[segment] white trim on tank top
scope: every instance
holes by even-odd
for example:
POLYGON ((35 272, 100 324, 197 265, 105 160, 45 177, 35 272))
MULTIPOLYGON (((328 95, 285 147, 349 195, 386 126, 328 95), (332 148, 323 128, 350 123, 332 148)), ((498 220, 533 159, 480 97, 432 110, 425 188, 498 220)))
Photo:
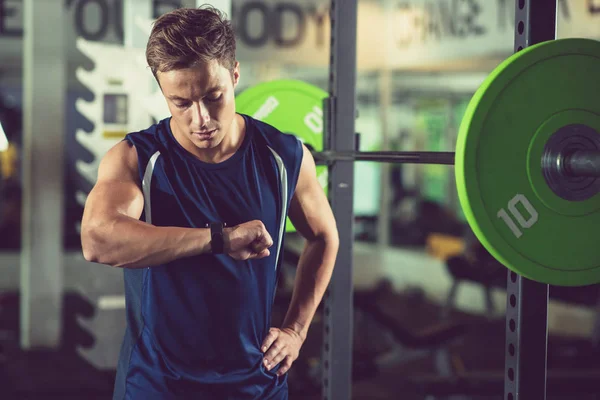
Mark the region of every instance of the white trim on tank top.
POLYGON ((287 171, 284 164, 282 159, 276 151, 269 147, 275 158, 276 163, 278 167, 281 186, 281 199, 282 203, 281 205, 280 228, 278 238, 278 243, 276 257, 275 268, 277 269, 280 253, 283 236, 285 230, 287 210, 288 196, 288 182, 287 171))
POLYGON ((145 172, 143 178, 142 185, 144 200, 145 222, 152 224, 151 205, 151 183, 155 166, 157 160, 160 155, 160 151, 156 151, 151 157, 146 167, 145 172))

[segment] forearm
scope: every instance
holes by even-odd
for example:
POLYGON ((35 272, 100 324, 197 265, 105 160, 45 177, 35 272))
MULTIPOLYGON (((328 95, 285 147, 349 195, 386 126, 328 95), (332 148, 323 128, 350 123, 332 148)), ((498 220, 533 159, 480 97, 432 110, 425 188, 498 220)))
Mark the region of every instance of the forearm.
POLYGON ((333 270, 338 249, 337 237, 319 238, 307 241, 298 264, 293 294, 290 305, 283 324, 283 328, 290 328, 300 334, 303 339, 306 337, 310 324, 328 286, 333 270))
POLYGON ((124 215, 119 215, 96 223, 89 223, 82 228, 82 243, 85 258, 90 261, 122 268, 140 268, 156 266, 176 259, 210 252, 210 229, 200 229, 173 227, 158 227, 124 215))

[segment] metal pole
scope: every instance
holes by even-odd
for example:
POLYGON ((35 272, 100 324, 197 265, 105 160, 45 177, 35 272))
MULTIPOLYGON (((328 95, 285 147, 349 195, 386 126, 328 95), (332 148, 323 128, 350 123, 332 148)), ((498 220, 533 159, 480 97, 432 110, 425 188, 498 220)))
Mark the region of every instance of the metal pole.
MULTIPOLYGON (((507 286, 505 378, 505 400, 546 400, 547 366, 548 314, 548 305, 549 285, 528 280, 509 270, 507 286)), ((531 45, 556 38, 556 0, 515 0, 515 53, 531 45)))
MULTIPOLYGON (((391 166, 387 164, 381 165, 380 190, 380 204, 377 222, 377 241, 378 245, 381 249, 385 249, 390 243, 390 200, 392 192, 390 186, 391 166)), ((393 96, 392 71, 385 65, 379 72, 379 102, 381 123, 382 139, 382 151, 390 151, 390 139, 391 125, 389 116, 392 105, 393 96)))
POLYGON ((582 150, 578 150, 565 156, 564 161, 565 172, 568 176, 575 177, 600 177, 600 151, 582 150))
MULTIPOLYGON (((324 151, 322 152, 314 152, 313 156, 318 164, 326 164, 338 161, 368 161, 384 163, 432 164, 454 165, 455 161, 455 152, 407 152, 385 151, 363 152, 342 152, 324 151)), ((555 166, 560 169, 563 173, 571 177, 600 177, 600 151, 581 149, 555 155, 547 161, 543 168, 550 168, 555 166)))
POLYGON ((345 152, 325 151, 313 153, 313 156, 318 164, 323 164, 342 161, 368 161, 386 163, 401 163, 424 164, 433 164, 454 165, 455 159, 455 152, 404 152, 386 151, 364 152, 345 152))
POLYGON ((56 348, 60 343, 62 332, 63 254, 64 174, 64 159, 66 64, 65 39, 66 13, 64 0, 47 0, 43 1, 25 0, 23 4, 24 33, 23 40, 23 144, 22 157, 23 179, 21 272, 20 287, 20 344, 23 349, 38 347, 56 348))
MULTIPOLYGON (((323 387, 323 400, 350 400, 352 384, 353 316, 353 243, 354 238, 353 197, 354 166, 352 159, 330 165, 329 172, 330 183, 329 188, 330 201, 338 227, 340 244, 333 276, 324 300, 323 387)), ((330 13, 331 23, 330 75, 329 88, 330 99, 326 117, 327 125, 326 137, 329 145, 324 148, 336 151, 355 151, 355 139, 356 95, 355 90, 357 70, 356 54, 357 14, 358 0, 332 0, 330 13)))

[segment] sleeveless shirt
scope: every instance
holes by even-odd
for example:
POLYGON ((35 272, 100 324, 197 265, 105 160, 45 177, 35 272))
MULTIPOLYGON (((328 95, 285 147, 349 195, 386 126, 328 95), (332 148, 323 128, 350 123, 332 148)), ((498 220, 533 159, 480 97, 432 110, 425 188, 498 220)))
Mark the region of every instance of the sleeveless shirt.
POLYGON ((144 198, 144 208, 140 219, 156 226, 204 228, 212 221, 224 222, 231 227, 252 220, 261 220, 274 241, 269 256, 258 260, 237 261, 225 254, 206 254, 184 258, 153 267, 124 270, 127 327, 120 351, 113 399, 219 399, 243 400, 248 399, 287 399, 287 376, 276 376, 277 367, 268 372, 262 362, 263 356, 260 347, 270 328, 271 310, 277 283, 277 269, 282 261, 281 255, 287 213, 299 174, 303 153, 301 141, 249 116, 241 114, 246 124, 246 133, 240 148, 227 160, 214 164, 200 161, 178 143, 170 128, 169 117, 143 131, 128 134, 125 139, 136 148, 144 198))

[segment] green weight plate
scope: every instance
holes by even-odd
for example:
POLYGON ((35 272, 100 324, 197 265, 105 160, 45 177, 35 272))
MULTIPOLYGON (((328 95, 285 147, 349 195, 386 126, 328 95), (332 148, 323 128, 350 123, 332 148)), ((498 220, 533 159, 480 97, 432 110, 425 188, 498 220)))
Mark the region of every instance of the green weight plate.
POLYGON ((455 170, 459 199, 467 219, 478 239, 493 256, 511 270, 529 279, 549 284, 565 286, 581 286, 600 282, 600 253, 597 234, 600 223, 600 194, 583 201, 567 201, 555 194, 546 183, 541 166, 541 156, 548 140, 559 128, 573 124, 584 124, 600 135, 600 73, 600 42, 587 39, 573 39, 569 38, 541 43, 522 50, 501 63, 487 78, 470 101, 461 124, 457 141, 455 170))
MULTIPOLYGON (((292 134, 317 151, 323 151, 323 100, 329 94, 319 88, 302 81, 294 80, 276 80, 257 85, 246 89, 236 97, 236 111, 253 117, 271 125, 285 133, 292 134)), ((322 188, 326 191, 328 182, 328 166, 317 166, 317 176, 322 188)), ((287 232, 296 231, 288 217, 285 228, 287 232)))

